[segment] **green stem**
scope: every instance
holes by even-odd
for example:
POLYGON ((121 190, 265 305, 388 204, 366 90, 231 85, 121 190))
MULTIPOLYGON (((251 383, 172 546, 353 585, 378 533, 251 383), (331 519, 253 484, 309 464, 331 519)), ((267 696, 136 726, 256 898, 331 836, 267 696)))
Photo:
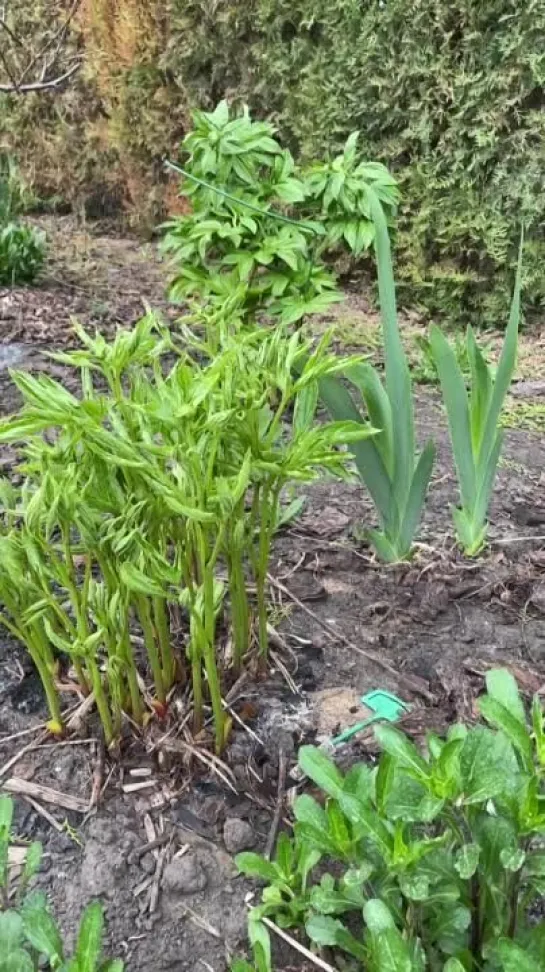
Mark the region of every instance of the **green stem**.
POLYGON ((204 609, 205 631, 204 660, 214 720, 215 732, 215 747, 218 754, 222 751, 225 739, 225 715, 222 702, 221 691, 215 648, 215 615, 214 592, 214 575, 211 570, 207 570, 204 582, 204 609))
MULTIPOLYGON (((76 620, 78 639, 82 645, 88 636, 89 632, 87 613, 87 597, 91 573, 89 557, 86 563, 84 584, 81 600, 77 587, 76 571, 73 560, 70 543, 70 530, 64 523, 61 528, 67 575, 67 587, 72 607, 76 620)), ((75 671, 82 690, 85 695, 89 695, 89 687, 81 664, 78 659, 72 657, 75 671)))
POLYGON ((249 648, 250 631, 249 618, 249 607, 245 580, 240 551, 235 549, 229 560, 228 570, 229 574, 229 587, 231 602, 233 637, 233 667, 236 675, 240 672, 243 658, 249 648))
POLYGON ((175 678, 176 668, 176 662, 172 650, 169 625, 167 614, 166 604, 163 598, 159 597, 153 598, 153 616, 155 628, 158 637, 164 684, 167 690, 171 688, 175 678))
POLYGON ((215 746, 218 753, 223 749, 225 736, 225 717, 222 701, 215 649, 216 614, 214 592, 214 567, 223 537, 223 528, 219 529, 212 552, 209 558, 207 540, 205 532, 201 526, 196 524, 197 551, 200 564, 200 571, 202 578, 203 606, 202 629, 202 655, 207 677, 209 694, 213 712, 215 731, 215 746))
POLYGON ((258 616, 259 646, 261 658, 266 661, 268 651, 268 622, 266 598, 266 582, 269 563, 271 545, 277 511, 280 488, 279 484, 272 488, 266 483, 261 490, 259 525, 259 539, 256 574, 256 581, 258 616))
POLYGON ((39 652, 33 646, 29 639, 27 645, 28 649, 42 682, 51 719, 60 732, 62 731, 63 721, 61 713, 59 696, 57 691, 52 673, 41 657, 39 652))
POLYGON ((143 720, 143 712, 142 699, 139 687, 136 666, 128 629, 128 620, 123 634, 121 648, 126 667, 131 707, 131 714, 134 720, 140 725, 143 720))
POLYGON ((109 747, 114 740, 114 730, 111 715, 100 672, 95 658, 89 655, 87 662, 90 674, 95 700, 103 728, 105 737, 106 745, 109 747))
POLYGON ((193 638, 190 652, 191 656, 192 686, 193 692, 193 727, 195 735, 202 730, 203 724, 203 703, 202 680, 202 664, 200 648, 196 638, 193 638))
POLYGON ((166 699, 162 669, 155 639, 155 634, 151 617, 150 604, 148 598, 144 595, 136 595, 135 600, 137 613, 142 630, 154 681, 156 695, 159 702, 165 705, 166 699))

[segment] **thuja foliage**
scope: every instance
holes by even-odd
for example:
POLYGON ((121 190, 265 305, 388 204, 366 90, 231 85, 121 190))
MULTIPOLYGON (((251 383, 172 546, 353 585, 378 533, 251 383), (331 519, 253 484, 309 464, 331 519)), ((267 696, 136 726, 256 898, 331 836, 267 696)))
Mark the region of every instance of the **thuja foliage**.
POLYGON ((278 523, 282 489, 288 482, 312 480, 321 470, 344 476, 347 455, 340 445, 370 434, 371 430, 351 421, 313 425, 319 379, 339 371, 344 364, 329 353, 327 337, 314 349, 299 332, 291 336, 286 329, 239 328, 235 315, 221 311, 205 320, 198 339, 187 329, 182 350, 149 313, 132 331, 120 331, 112 342, 77 329, 83 348, 53 356, 80 371, 79 398, 51 377, 12 374, 24 402, 21 413, 0 423, 0 442, 19 442, 22 487, 3 482, 0 498, 0 622, 27 647, 44 684, 54 733, 63 731, 58 682, 63 677, 58 655, 69 658, 82 691, 93 691, 108 745, 120 738, 124 713, 144 724, 151 709, 164 716, 172 686, 191 682, 195 731, 202 729, 206 702, 212 707, 216 749, 223 747, 229 728, 223 708, 219 633, 224 616, 232 631, 232 665, 235 676, 253 644, 253 614, 261 658, 267 655, 266 579, 272 537, 278 523), (170 607, 187 612, 188 636, 182 651, 176 648, 170 622, 170 607), (146 647, 143 669, 133 635, 146 647), (255 589, 255 611, 250 604, 249 584, 255 589))
POLYGON ((29 843, 20 874, 14 878, 9 863, 9 854, 15 840, 13 832, 13 801, 8 796, 0 796, 0 972, 37 972, 45 967, 56 972, 123 972, 124 965, 121 960, 104 960, 102 954, 104 927, 104 914, 102 906, 98 901, 87 906, 81 918, 76 944, 72 954, 68 955, 62 935, 53 915, 46 897, 42 892, 30 890, 29 886, 39 870, 42 857, 42 845, 38 842, 29 843))
POLYGON ((487 693, 478 703, 486 725, 453 725, 444 739, 429 732, 424 754, 399 730, 385 725, 374 730, 382 751, 378 766, 356 764, 345 776, 321 750, 304 746, 299 753, 299 766, 320 791, 320 801, 306 793, 296 798, 294 837, 281 835, 273 861, 248 852, 236 858, 240 871, 266 881, 261 903, 252 911, 250 929, 258 972, 270 970, 270 945, 262 917, 270 916, 282 927, 301 928, 314 947, 333 949, 337 965, 374 972, 538 972, 545 967, 545 926, 533 916, 545 892, 545 721, 541 703, 537 695, 528 713, 509 671, 496 669, 487 675, 487 693))
POLYGON ((25 207, 27 199, 27 192, 17 167, 10 156, 0 154, 0 285, 10 285, 30 283, 36 278, 43 264, 45 253, 45 235, 33 227, 21 222, 21 214, 25 207))
POLYGON ((399 198, 396 184, 383 165, 363 161, 358 150, 358 133, 351 134, 338 157, 306 167, 296 165, 290 152, 277 142, 272 124, 251 119, 247 107, 241 112, 231 111, 224 100, 211 112, 194 112, 192 130, 185 138, 182 147, 182 172, 181 196, 188 204, 186 212, 167 224, 164 249, 171 257, 176 274, 169 292, 174 299, 197 297, 208 304, 221 304, 226 298, 240 293, 247 321, 266 315, 293 324, 306 315, 321 312, 339 297, 334 271, 324 263, 326 255, 342 246, 358 256, 374 242, 374 223, 369 206, 368 190, 370 186, 390 216, 399 198))

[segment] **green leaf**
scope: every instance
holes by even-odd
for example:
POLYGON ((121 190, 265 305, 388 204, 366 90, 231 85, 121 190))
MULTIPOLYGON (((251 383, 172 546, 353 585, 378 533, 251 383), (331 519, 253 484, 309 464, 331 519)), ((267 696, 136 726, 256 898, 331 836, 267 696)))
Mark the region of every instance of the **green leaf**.
POLYGON ((293 424, 294 433, 305 431, 311 426, 315 415, 318 397, 318 382, 312 382, 305 386, 298 394, 295 401, 293 424))
POLYGON ((478 844, 473 843, 463 845, 458 851, 455 856, 455 860, 454 865, 458 873, 463 880, 468 880, 476 873, 479 863, 480 854, 481 850, 478 844))
POLYGON ((385 861, 389 861, 393 849, 394 839, 389 828, 376 811, 371 804, 357 799, 345 793, 340 799, 340 806, 352 824, 356 834, 370 840, 376 847, 385 861))
POLYGON ((286 879, 290 878, 292 874, 294 863, 293 843, 283 830, 278 837, 275 856, 275 863, 278 867, 286 879))
POLYGON ((99 969, 99 972, 124 972, 125 965, 123 961, 119 959, 115 959, 111 960, 107 960, 106 962, 102 963, 99 969))
POLYGON ((443 972, 467 972, 466 967, 456 958, 450 958, 443 967, 443 972))
POLYGON ((334 947, 337 943, 337 939, 338 931, 344 927, 340 921, 326 915, 313 915, 305 924, 306 931, 309 937, 313 942, 321 947, 334 947))
POLYGON ((394 919, 391 912, 387 906, 381 899, 375 898, 367 901, 363 909, 363 917, 366 924, 370 931, 374 934, 379 934, 387 929, 395 927, 394 919))
POLYGON ((343 777, 333 762, 320 749, 310 746, 304 746, 299 750, 298 763, 303 772, 326 794, 337 799, 341 796, 343 789, 343 777))
MULTIPOLYGON (((379 513, 382 522, 390 524, 392 529, 399 528, 399 512, 390 477, 382 455, 373 438, 354 443, 351 449, 360 476, 371 496, 379 513)), ((362 418, 348 390, 338 378, 326 377, 319 380, 319 389, 320 397, 332 418, 336 420, 348 420, 363 422, 362 418)))
POLYGON ((38 872, 42 861, 43 851, 42 844, 37 841, 30 843, 26 853, 23 870, 21 877, 22 882, 25 884, 38 872))
POLYGON ((369 186, 367 190, 371 215, 375 226, 375 251, 377 263, 379 295, 384 345, 386 391, 395 420, 393 426, 393 446, 395 458, 395 479, 394 490, 398 503, 405 507, 413 477, 415 448, 413 398, 409 368, 400 335, 397 318, 395 287, 388 230, 383 208, 374 191, 369 186))
POLYGON ((504 868, 509 871, 514 873, 519 871, 525 863, 526 855, 525 851, 519 847, 503 847, 500 853, 500 860, 504 868))
POLYGON ((511 940, 505 939, 501 939, 492 950, 494 957, 499 964, 503 972, 542 972, 541 966, 531 957, 527 954, 526 950, 511 940))
POLYGON ((415 968, 408 945, 397 928, 389 928, 375 937, 372 949, 374 960, 373 968, 378 972, 414 972, 415 968))
MULTIPOLYGON (((30 954, 25 950, 18 948, 8 954, 0 958, 0 972, 35 972, 35 964, 30 954)), ((1 937, 0 938, 0 945, 3 945, 1 937)))
POLYGON ((81 919, 76 949, 74 957, 78 965, 78 972, 97 972, 97 968, 101 954, 104 925, 104 912, 101 903, 97 901, 92 903, 87 906, 81 919))
POLYGON ((3 958, 18 950, 21 943, 23 932, 23 926, 21 917, 15 910, 7 910, 0 913, 0 967, 3 958))
POLYGON ((533 748, 529 733, 525 726, 503 705, 494 698, 487 695, 479 699, 478 706, 481 713, 487 721, 504 732, 511 743, 521 755, 525 769, 531 774, 533 767, 533 748))
POLYGON ((333 915, 342 914, 348 911, 353 911, 363 907, 365 900, 361 888, 361 883, 347 889, 335 887, 335 882, 331 875, 327 874, 322 877, 320 885, 313 887, 311 893, 311 903, 313 908, 322 915, 333 915))
POLYGON ((471 375, 470 410, 470 415, 473 455, 478 456, 488 411, 493 384, 489 368, 485 359, 476 342, 472 327, 468 326, 466 338, 466 346, 471 375))
POLYGON ((387 804, 394 785, 395 777, 395 770, 396 766, 394 757, 385 752, 381 756, 376 777, 376 800, 377 808, 382 814, 387 814, 387 804))
POLYGON ((426 497, 430 482, 435 458, 435 444, 430 441, 426 445, 419 457, 411 482, 408 496, 402 519, 399 541, 401 548, 410 552, 415 534, 420 522, 426 497))
POLYGON ((430 888, 429 876, 423 871, 418 870, 403 872, 399 873, 399 885, 401 893, 409 900, 418 901, 425 901, 429 898, 430 888))
POLYGON ((393 442, 393 421, 390 401, 375 368, 368 364, 355 364, 348 367, 345 372, 346 378, 356 386, 362 395, 366 406, 370 422, 373 427, 381 431, 373 441, 379 453, 390 478, 394 477, 395 461, 393 442))
POLYGON ((483 726, 477 726, 468 733, 460 753, 460 767, 461 783, 464 795, 464 801, 469 804, 483 802, 511 789, 516 782, 518 773, 518 764, 512 746, 506 737, 483 726))
POLYGON ((402 767, 416 779, 423 782, 429 781, 432 772, 429 765, 420 754, 416 748, 402 732, 390 726, 380 725, 373 730, 381 748, 397 760, 398 764, 402 767))
POLYGON ((248 936, 255 955, 258 972, 270 972, 271 968, 271 947, 270 936, 267 928, 260 919, 258 909, 254 908, 249 912, 248 927, 248 936))
POLYGON ((545 765, 545 730, 543 710, 539 696, 536 694, 533 699, 532 704, 532 725, 537 757, 541 766, 545 765))
POLYGON ((156 596, 161 597, 165 597, 165 588, 148 574, 131 563, 122 563, 119 567, 119 572, 121 580, 131 592, 152 597, 156 596))
POLYGON ((235 863, 239 871, 247 876, 261 879, 273 883, 278 879, 277 871, 274 865, 258 854, 253 852, 245 852, 238 854, 235 858, 235 863))
POLYGON ((520 722, 522 726, 526 727, 526 714, 516 681, 512 674, 506 669, 493 669, 486 674, 486 684, 488 696, 495 700, 508 710, 511 715, 520 722))
POLYGON ((0 840, 8 840, 10 836, 13 817, 14 806, 12 798, 4 794, 5 795, 0 795, 0 840))
POLYGON ((457 470, 463 507, 467 510, 473 509, 477 494, 477 482, 475 464, 472 447, 472 440, 468 397, 463 376, 454 351, 438 327, 434 324, 430 330, 430 344, 439 378, 446 409, 455 463, 457 470))
POLYGON ((36 892, 26 898, 21 910, 24 932, 31 945, 41 954, 46 956, 51 964, 57 964, 63 961, 63 948, 62 939, 56 923, 48 909, 46 898, 42 893, 36 892))
POLYGON ((497 431, 505 397, 510 386, 516 363, 520 317, 520 303, 522 283, 522 269, 523 233, 521 232, 516 276, 508 324, 505 332, 501 355, 497 366, 493 388, 485 426, 482 437, 479 458, 479 462, 490 454, 497 431))

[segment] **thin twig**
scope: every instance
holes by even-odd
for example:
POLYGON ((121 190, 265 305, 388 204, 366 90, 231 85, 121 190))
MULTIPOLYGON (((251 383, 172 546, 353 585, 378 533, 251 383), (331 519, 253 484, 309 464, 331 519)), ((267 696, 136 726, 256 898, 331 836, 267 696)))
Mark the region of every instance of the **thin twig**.
POLYGON ((288 671, 282 660, 276 652, 271 649, 269 651, 269 655, 284 678, 289 688, 293 695, 301 696, 301 692, 288 671))
POLYGON ((26 94, 29 93, 55 89, 59 87, 77 72, 81 68, 82 61, 80 60, 65 72, 61 75, 48 81, 39 81, 15 86, 12 84, 0 84, 0 93, 26 94))
POLYGON ((42 806, 30 796, 24 794, 23 799, 41 816, 59 833, 64 833, 64 828, 49 812, 46 808, 42 806))
POLYGON ((222 935, 216 927, 212 925, 205 919, 199 915, 189 907, 185 905, 184 911, 195 924, 210 935, 216 939, 222 940, 222 935))
POLYGON ((204 764, 213 772, 217 774, 231 791, 238 796, 238 790, 234 784, 235 779, 229 767, 222 761, 218 757, 202 751, 185 741, 179 739, 177 740, 167 741, 160 747, 169 752, 174 752, 187 751, 204 764))
POLYGON ((260 745, 265 746, 264 742, 257 733, 252 730, 240 717, 230 705, 222 698, 222 703, 224 708, 238 725, 260 745))
POLYGON ((18 91, 21 87, 21 84, 39 60, 41 60, 54 44, 58 41, 57 49, 49 65, 45 62, 44 70, 53 66, 59 54, 61 45, 67 32, 69 26, 81 4, 82 0, 75 0, 64 22, 60 27, 46 42, 41 49, 29 62, 22 73, 18 83, 18 91))
POLYGON ((39 744, 47 738, 49 734, 48 730, 44 730, 37 739, 29 743, 12 756, 0 769, 0 779, 25 755, 29 752, 39 747, 39 744))
POLYGON ((265 926, 282 939, 300 954, 304 956, 309 961, 314 965, 326 972, 338 972, 329 963, 312 953, 309 949, 300 944, 290 935, 284 930, 279 928, 276 924, 266 917, 262 917, 261 920, 265 926))
POLYGON ((41 723, 35 726, 6 736, 0 737, 0 747, 16 739, 35 734, 41 730, 46 730, 46 723, 41 723))
POLYGON ((351 650, 361 655, 387 672, 399 682, 403 682, 413 691, 418 693, 429 702, 435 702, 434 695, 410 677, 398 671, 376 653, 360 648, 351 642, 344 634, 322 619, 284 585, 268 573, 267 578, 270 584, 278 589, 293 601, 299 608, 316 622, 330 637, 334 641, 340 641, 351 650))
POLYGON ((509 537, 494 539, 489 539, 487 542, 491 545, 501 545, 519 542, 545 542, 545 536, 516 536, 514 537, 509 537))

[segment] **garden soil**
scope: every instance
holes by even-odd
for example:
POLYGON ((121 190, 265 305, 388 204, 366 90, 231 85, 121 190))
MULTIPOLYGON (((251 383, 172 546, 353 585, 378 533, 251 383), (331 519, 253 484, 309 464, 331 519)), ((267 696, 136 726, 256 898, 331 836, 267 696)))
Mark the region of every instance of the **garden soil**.
MULTIPOLYGON (((231 956, 244 951, 249 883, 238 876, 232 859, 238 850, 270 847, 278 825, 289 827, 289 804, 301 785, 293 764, 300 743, 326 740, 366 715, 359 696, 373 689, 388 689, 411 707, 400 723, 418 743, 429 729, 442 732, 453 719, 473 720, 487 668, 509 666, 526 695, 545 691, 545 441, 536 418, 543 413, 545 358, 538 335, 527 335, 523 343, 520 373, 506 417, 506 444, 491 511, 490 544, 481 559, 466 561, 454 549, 449 508, 457 496, 445 423, 435 388, 417 388, 420 441, 432 436, 438 443, 438 458, 417 551, 412 563, 389 568, 378 564, 363 541, 363 528, 373 522, 370 503, 359 485, 322 481, 305 489, 303 513, 277 538, 271 569, 272 660, 267 672, 254 672, 228 689, 233 724, 230 743, 221 763, 212 759, 207 737, 192 740, 183 726, 183 700, 175 700, 168 725, 150 724, 142 738, 129 728, 118 753, 105 754, 99 743, 94 714, 79 711, 72 733, 62 743, 53 743, 42 728, 46 713, 38 680, 23 650, 6 636, 0 639, 0 788, 16 794, 16 838, 42 840, 46 854, 39 883, 51 897, 62 928, 73 939, 84 904, 97 897, 106 904, 108 953, 124 958, 128 972, 224 971, 231 956)), ((9 374, 10 367, 47 371, 71 384, 73 376, 47 357, 46 351, 75 344, 71 318, 108 333, 134 322, 148 303, 173 323, 179 311, 165 300, 165 271, 152 248, 62 219, 45 221, 55 256, 40 287, 0 292, 0 411, 6 414, 18 407, 17 393, 9 374)), ((340 344, 377 349, 377 317, 365 298, 353 292, 333 322, 340 344)), ((338 749, 340 762, 377 756, 371 730, 338 749)), ((305 968, 304 959, 289 945, 280 943, 276 966, 283 970, 305 968)), ((0 454, 1 474, 11 476, 15 453, 5 445, 0 454)), ((422 325, 409 316, 402 322, 407 341, 422 325)), ((66 707, 78 705, 78 696, 67 692, 66 707)))

